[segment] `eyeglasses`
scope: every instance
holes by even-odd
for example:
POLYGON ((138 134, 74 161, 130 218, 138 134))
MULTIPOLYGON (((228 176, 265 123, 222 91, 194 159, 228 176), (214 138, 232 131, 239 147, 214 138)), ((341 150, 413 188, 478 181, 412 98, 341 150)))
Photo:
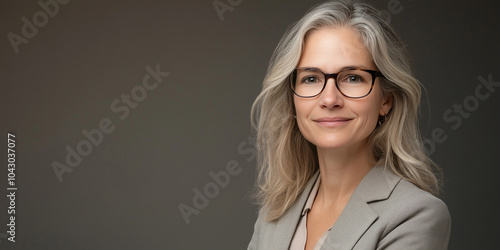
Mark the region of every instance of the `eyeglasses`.
POLYGON ((340 93, 346 97, 355 99, 364 97, 370 94, 374 84, 376 77, 384 77, 382 73, 374 70, 360 69, 346 69, 337 73, 327 74, 316 68, 296 68, 289 77, 292 90, 296 96, 307 98, 311 98, 319 95, 324 89, 329 78, 334 78, 335 80, 336 86, 340 93))

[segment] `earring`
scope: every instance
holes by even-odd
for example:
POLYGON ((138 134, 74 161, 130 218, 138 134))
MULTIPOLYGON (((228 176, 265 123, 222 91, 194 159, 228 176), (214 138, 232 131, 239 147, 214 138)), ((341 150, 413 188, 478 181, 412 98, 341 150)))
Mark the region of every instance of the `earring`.
POLYGON ((383 123, 385 123, 387 116, 387 114, 382 115, 384 116, 379 116, 378 125, 381 126, 382 126, 383 123))

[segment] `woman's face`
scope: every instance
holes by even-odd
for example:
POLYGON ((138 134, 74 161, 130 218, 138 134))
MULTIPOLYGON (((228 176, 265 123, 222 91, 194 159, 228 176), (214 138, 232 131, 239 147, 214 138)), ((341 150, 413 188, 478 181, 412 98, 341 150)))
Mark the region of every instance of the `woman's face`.
MULTIPOLYGON (((297 122, 300 130, 304 137, 319 148, 357 148, 367 144, 367 138, 376 127, 379 115, 384 115, 388 113, 392 104, 391 98, 385 98, 382 94, 379 84, 379 78, 377 78, 371 92, 368 96, 358 99, 354 99, 343 96, 336 87, 334 78, 329 78, 321 95, 311 98, 302 98, 294 95, 294 102, 297 122)), ((377 70, 368 51, 362 41, 352 29, 343 27, 333 28, 329 27, 311 31, 306 38, 302 56, 297 67, 308 67, 317 68, 326 73, 336 73, 345 68, 350 67, 373 70, 377 70)))

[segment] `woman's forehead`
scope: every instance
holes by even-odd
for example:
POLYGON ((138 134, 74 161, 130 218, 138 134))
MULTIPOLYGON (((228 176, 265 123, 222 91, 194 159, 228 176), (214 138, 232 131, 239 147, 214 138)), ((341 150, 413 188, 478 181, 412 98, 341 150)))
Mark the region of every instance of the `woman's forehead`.
POLYGON ((372 68, 374 67, 371 55, 361 39, 358 35, 352 28, 344 27, 327 27, 319 29, 313 30, 308 34, 305 40, 301 56, 298 67, 316 67, 328 71, 335 70, 347 66, 357 66, 361 68, 372 68))

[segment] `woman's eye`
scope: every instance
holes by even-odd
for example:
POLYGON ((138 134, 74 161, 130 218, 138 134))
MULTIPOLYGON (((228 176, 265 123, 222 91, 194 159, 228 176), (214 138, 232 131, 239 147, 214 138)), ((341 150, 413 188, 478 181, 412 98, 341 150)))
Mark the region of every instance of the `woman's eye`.
POLYGON ((319 82, 318 78, 314 76, 307 76, 309 77, 304 77, 302 81, 304 83, 309 83, 307 84, 315 83, 319 82))
POLYGON ((364 81, 363 77, 362 77, 358 75, 348 75, 344 80, 345 82, 352 83, 357 83, 364 82, 364 81))

